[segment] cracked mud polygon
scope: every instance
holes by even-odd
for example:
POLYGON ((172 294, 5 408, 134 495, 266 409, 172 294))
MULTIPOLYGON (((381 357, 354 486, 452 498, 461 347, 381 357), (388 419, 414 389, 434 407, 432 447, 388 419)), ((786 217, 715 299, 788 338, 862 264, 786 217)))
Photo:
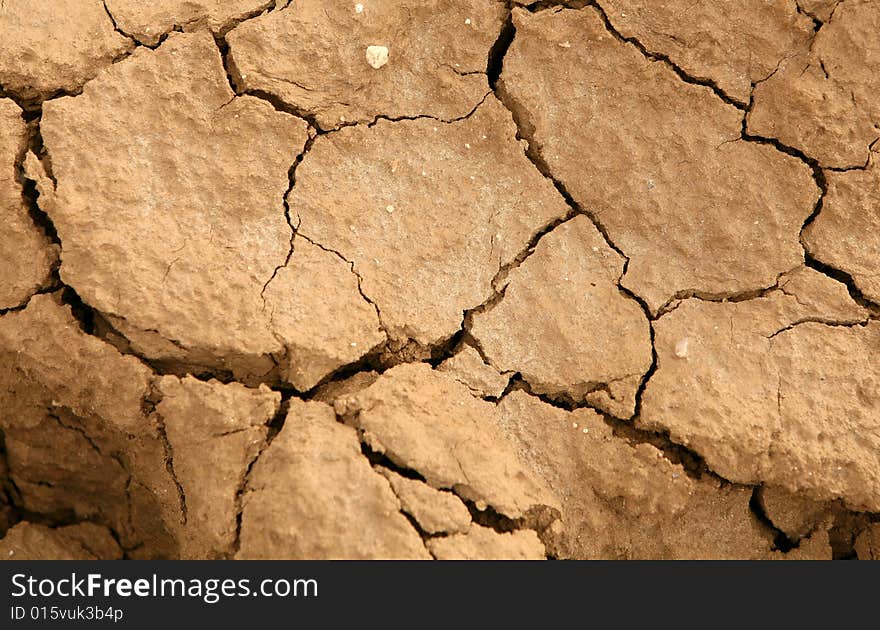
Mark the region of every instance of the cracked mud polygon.
POLYGON ((4 558, 529 559, 659 558, 811 559, 880 558, 880 3, 870 0, 502 2, 498 0, 231 1, 7 0, 0 4, 0 252, 0 554, 4 558))

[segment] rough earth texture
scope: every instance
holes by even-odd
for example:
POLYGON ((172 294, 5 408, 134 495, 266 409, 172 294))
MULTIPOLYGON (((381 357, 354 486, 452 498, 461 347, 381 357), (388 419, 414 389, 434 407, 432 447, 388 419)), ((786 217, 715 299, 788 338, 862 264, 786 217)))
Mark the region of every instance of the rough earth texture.
POLYGON ((498 38, 506 14, 502 3, 480 0, 370 0, 363 3, 317 0, 296 0, 287 10, 266 14, 233 30, 228 38, 236 81, 245 90, 268 94, 304 116, 314 119, 322 129, 372 121, 380 117, 393 119, 421 116, 450 120, 467 116, 490 91, 486 77, 487 52, 498 38), (373 46, 387 49, 388 61, 365 66, 367 50, 373 46))
POLYGON ((620 40, 608 32, 598 11, 591 9, 513 13, 517 33, 506 59, 500 85, 521 124, 530 134, 530 152, 573 198, 603 227, 608 238, 630 261, 620 284, 644 299, 653 314, 676 296, 723 296, 772 286, 778 275, 795 267, 804 257, 797 233, 812 212, 820 193, 806 164, 767 145, 742 141, 742 111, 725 103, 707 87, 685 82, 666 64, 648 59, 636 46, 620 40))
POLYGON ((103 68, 125 56, 134 48, 133 42, 115 30, 113 21, 101 0, 57 0, 50 2, 35 0, 10 0, 0 5, 0 85, 4 91, 29 101, 36 101, 60 94, 77 92, 103 68))
POLYGON ((864 296, 875 303, 880 302, 880 275, 876 266, 877 255, 880 250, 880 157, 878 148, 872 154, 868 165, 865 169, 845 172, 830 172, 827 176, 828 191, 824 200, 822 211, 816 219, 804 232, 805 249, 818 260, 851 276, 855 285, 864 296))
POLYGON ((880 4, 871 0, 502 2, 498 0, 324 2, 68 0, 52 3, 11 0, 0 3, 0 505, 0 559, 303 558, 338 559, 781 559, 880 558, 880 79, 880 4))
POLYGON ((539 232, 569 212, 564 201, 530 163, 516 139, 517 130, 510 112, 490 94, 472 116, 450 124, 429 118, 353 126, 318 138, 297 170, 296 182, 288 201, 296 220, 298 238, 316 243, 349 262, 360 279, 362 292, 375 306, 387 335, 396 344, 436 345, 459 332, 465 312, 486 303, 498 288, 496 278, 506 267, 512 265, 539 232))
POLYGON ((149 2, 143 2, 139 0, 106 0, 105 6, 119 32, 142 44, 154 46, 164 39, 172 30, 197 30, 206 28, 217 34, 225 32, 247 17, 253 17, 278 3, 268 0, 156 0, 149 2))
POLYGON ((880 87, 880 42, 875 35, 880 25, 880 6, 871 0, 849 0, 837 3, 830 18, 816 34, 809 47, 801 50, 781 64, 777 72, 754 89, 754 105, 748 117, 749 132, 775 139, 810 156, 825 167, 842 169, 864 167, 871 148, 880 138, 880 104, 874 96, 880 87))
POLYGON ((0 559, 9 560, 113 560, 121 558, 122 552, 108 530, 90 523, 85 523, 51 529, 46 526, 23 521, 11 528, 0 542, 0 559))
POLYGON ((20 165, 27 147, 28 131, 22 116, 22 112, 10 99, 0 99, 0 210, 3 214, 3 229, 0 233, 0 312, 24 305, 33 294, 47 284, 51 269, 57 260, 58 248, 38 229, 30 215, 28 205, 24 197, 20 179, 20 165))
POLYGON ((794 0, 767 2, 763 0, 748 0, 735 3, 725 2, 694 3, 687 0, 608 0, 601 3, 611 23, 622 36, 639 42, 649 51, 667 57, 689 75, 714 84, 732 99, 742 104, 748 103, 753 85, 769 78, 783 61, 808 46, 813 34, 813 22, 808 16, 800 13, 794 0))

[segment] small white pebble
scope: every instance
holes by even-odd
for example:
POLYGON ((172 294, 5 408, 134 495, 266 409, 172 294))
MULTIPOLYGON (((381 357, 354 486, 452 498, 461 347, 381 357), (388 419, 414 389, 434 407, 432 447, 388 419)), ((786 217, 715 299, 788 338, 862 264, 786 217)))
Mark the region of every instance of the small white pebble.
POLYGON ((559 47, 567 49, 567 48, 571 48, 571 45, 569 41, 566 41, 559 43, 559 47))
POLYGON ((366 60, 371 67, 375 69, 380 69, 388 63, 389 57, 389 50, 386 46, 372 45, 367 47, 366 52, 366 60))
POLYGON ((388 213, 392 213, 395 211, 395 207, 393 205, 389 205, 385 208, 388 213))
POLYGON ((422 171, 422 176, 425 177, 427 176, 427 172, 426 171, 422 171))
POLYGON ((468 143, 466 143, 465 146, 466 149, 471 149, 471 145, 468 143))
POLYGON ((358 4, 355 4, 355 12, 359 14, 363 13, 364 9, 364 5, 360 3, 356 3, 358 4))
POLYGON ((13 551, 15 550, 10 550, 8 553, 9 556, 13 556, 15 552, 13 551))
POLYGON ((683 338, 677 342, 674 352, 676 357, 683 359, 688 356, 689 346, 689 338, 683 338))
POLYGON ((358 344, 355 342, 351 342, 351 347, 357 347, 358 344))
POLYGON ((587 428, 585 428, 581 431, 585 434, 588 434, 589 433, 589 429, 587 428))
POLYGON ((572 426, 575 429, 579 428, 578 427, 578 423, 574 422, 573 421, 572 426))
POLYGON ((467 18, 465 21, 465 25, 471 25, 472 22, 470 18, 467 18))

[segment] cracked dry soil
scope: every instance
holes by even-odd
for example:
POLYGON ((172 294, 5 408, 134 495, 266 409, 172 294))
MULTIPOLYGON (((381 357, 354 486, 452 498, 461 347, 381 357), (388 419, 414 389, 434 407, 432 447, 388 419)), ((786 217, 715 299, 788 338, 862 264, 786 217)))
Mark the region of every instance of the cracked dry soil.
POLYGON ((0 558, 809 558, 880 558, 880 17, 876 0, 502 2, 498 0, 231 0, 7 0, 0 4, 0 209, 0 558))

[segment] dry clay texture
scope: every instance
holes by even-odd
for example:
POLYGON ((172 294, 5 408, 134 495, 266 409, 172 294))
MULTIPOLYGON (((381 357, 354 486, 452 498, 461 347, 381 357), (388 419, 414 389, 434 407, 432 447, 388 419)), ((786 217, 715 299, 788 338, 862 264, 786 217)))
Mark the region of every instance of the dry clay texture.
POLYGON ((783 559, 880 558, 880 40, 880 3, 872 0, 502 2, 498 0, 187 0, 6 0, 0 6, 0 558, 448 559, 783 559))

